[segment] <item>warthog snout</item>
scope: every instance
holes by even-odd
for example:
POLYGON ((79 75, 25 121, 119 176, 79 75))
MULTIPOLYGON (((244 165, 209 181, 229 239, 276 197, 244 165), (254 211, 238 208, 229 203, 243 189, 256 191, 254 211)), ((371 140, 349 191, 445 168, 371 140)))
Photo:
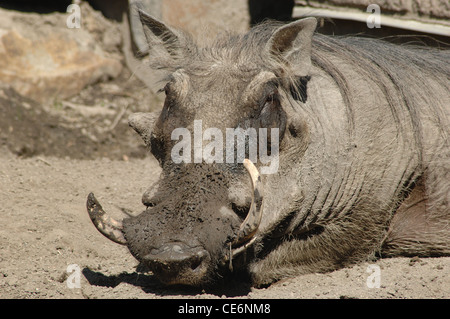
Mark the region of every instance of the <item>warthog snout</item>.
POLYGON ((207 273, 210 256, 208 252, 200 246, 195 247, 191 247, 179 242, 165 244, 158 249, 154 249, 143 258, 146 263, 162 282, 169 284, 189 284, 191 281, 194 282, 200 281, 207 273))
POLYGON ((161 190, 154 197, 148 198, 157 188, 152 188, 144 198, 147 208, 143 213, 120 221, 114 219, 107 214, 91 192, 88 197, 87 208, 90 218, 98 230, 109 239, 117 243, 128 246, 130 252, 156 276, 162 283, 171 284, 200 285, 208 282, 211 278, 212 273, 218 269, 218 265, 228 265, 231 270, 233 258, 245 251, 253 244, 257 237, 257 231, 262 219, 262 189, 260 175, 255 165, 249 160, 245 158, 243 165, 251 180, 252 193, 250 202, 245 218, 238 216, 230 203, 226 202, 228 198, 223 188, 213 188, 219 184, 213 176, 223 180, 224 177, 210 166, 201 166, 196 170, 185 168, 190 174, 181 171, 166 178, 161 190), (165 194, 168 187, 177 184, 188 193, 176 196, 166 196, 162 200, 158 197, 165 194), (207 176, 200 188, 192 187, 192 176, 196 173, 207 176))

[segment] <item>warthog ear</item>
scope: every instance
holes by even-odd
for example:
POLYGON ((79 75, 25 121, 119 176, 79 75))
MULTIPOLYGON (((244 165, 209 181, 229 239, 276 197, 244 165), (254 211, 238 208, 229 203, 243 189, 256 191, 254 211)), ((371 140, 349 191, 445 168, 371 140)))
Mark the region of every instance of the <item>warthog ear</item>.
POLYGON ((149 50, 161 56, 172 57, 176 57, 178 53, 179 43, 179 39, 177 35, 168 27, 163 23, 154 18, 143 11, 139 9, 138 12, 149 47, 149 50))
POLYGON ((159 112, 154 112, 152 113, 134 113, 130 115, 128 119, 128 123, 142 138, 147 147, 151 147, 150 139, 152 131, 157 120, 160 114, 159 112))
POLYGON ((270 54, 279 60, 288 64, 290 68, 292 68, 296 76, 307 76, 311 65, 311 48, 312 36, 316 28, 317 22, 316 18, 311 17, 295 21, 278 28, 272 36, 267 44, 270 54))

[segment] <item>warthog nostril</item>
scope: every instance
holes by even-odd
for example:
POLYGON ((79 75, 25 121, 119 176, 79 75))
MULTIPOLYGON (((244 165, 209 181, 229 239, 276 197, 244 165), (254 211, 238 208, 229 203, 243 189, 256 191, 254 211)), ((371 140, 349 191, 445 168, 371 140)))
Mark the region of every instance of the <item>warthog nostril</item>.
POLYGON ((205 275, 207 268, 205 261, 209 259, 209 253, 201 247, 199 246, 193 248, 177 242, 164 245, 157 249, 153 249, 150 254, 146 255, 144 259, 145 259, 152 272, 164 282, 173 283, 184 283, 187 281, 199 278, 205 275))
POLYGON ((192 285, 202 281, 208 272, 208 264, 211 259, 209 253, 200 246, 191 247, 179 242, 164 245, 157 249, 152 249, 151 253, 143 257, 150 269, 158 279, 167 284, 185 284, 192 285))
POLYGON ((202 260, 198 259, 194 260, 193 260, 190 266, 191 269, 195 271, 196 270, 198 269, 201 264, 202 260))
POLYGON ((192 257, 190 261, 190 268, 194 271, 199 271, 201 270, 203 261, 210 255, 203 249, 197 252, 196 255, 192 256, 192 257))

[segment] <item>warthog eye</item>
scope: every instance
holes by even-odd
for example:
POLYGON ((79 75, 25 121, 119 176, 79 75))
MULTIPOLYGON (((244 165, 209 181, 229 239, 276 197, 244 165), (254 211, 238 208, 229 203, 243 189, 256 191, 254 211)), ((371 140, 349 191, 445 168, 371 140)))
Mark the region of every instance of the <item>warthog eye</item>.
POLYGON ((164 87, 158 90, 157 93, 161 93, 163 92, 167 95, 168 95, 170 88, 170 82, 168 83, 166 83, 164 87))
POLYGON ((164 92, 166 96, 169 95, 170 91, 170 82, 167 82, 165 86, 157 91, 159 93, 164 92))
POLYGON ((163 89, 166 95, 169 95, 170 91, 170 83, 167 83, 164 88, 165 89, 163 89))
POLYGON ((260 127, 264 127, 268 128, 272 127, 276 127, 280 128, 282 125, 281 117, 283 112, 281 108, 281 98, 279 93, 277 89, 273 89, 270 93, 266 95, 264 99, 264 103, 262 106, 259 117, 260 123, 260 127))
POLYGON ((277 89, 275 89, 265 96, 264 101, 263 99, 264 103, 262 105, 261 111, 261 115, 265 116, 264 115, 264 114, 276 112, 277 109, 280 105, 280 98, 279 93, 277 89))
POLYGON ((276 91, 271 94, 270 94, 266 97, 265 104, 269 103, 274 104, 274 103, 278 103, 280 100, 279 96, 278 91, 276 91))

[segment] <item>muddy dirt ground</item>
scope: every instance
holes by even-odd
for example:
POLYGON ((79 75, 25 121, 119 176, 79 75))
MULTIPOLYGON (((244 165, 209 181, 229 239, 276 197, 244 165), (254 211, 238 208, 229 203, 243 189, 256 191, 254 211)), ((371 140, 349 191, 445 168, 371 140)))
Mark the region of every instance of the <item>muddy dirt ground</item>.
POLYGON ((161 98, 153 95, 135 78, 126 69, 120 79, 87 88, 71 100, 56 102, 52 105, 42 106, 19 95, 8 87, 0 89, 0 234, 0 298, 398 298, 450 298, 450 258, 398 258, 377 260, 374 264, 380 267, 380 288, 369 288, 367 282, 373 271, 368 270, 369 262, 325 274, 312 274, 284 280, 265 288, 253 288, 244 280, 236 278, 229 283, 206 289, 195 289, 183 287, 163 287, 150 274, 136 271, 137 261, 128 253, 127 248, 114 244, 103 237, 90 222, 84 205, 89 192, 94 192, 107 211, 117 218, 142 211, 141 194, 158 177, 159 169, 156 161, 148 154, 139 138, 127 124, 127 117, 131 112, 157 110, 161 105, 161 98), (80 272, 79 288, 70 287, 74 277, 67 267, 76 264, 80 272))

